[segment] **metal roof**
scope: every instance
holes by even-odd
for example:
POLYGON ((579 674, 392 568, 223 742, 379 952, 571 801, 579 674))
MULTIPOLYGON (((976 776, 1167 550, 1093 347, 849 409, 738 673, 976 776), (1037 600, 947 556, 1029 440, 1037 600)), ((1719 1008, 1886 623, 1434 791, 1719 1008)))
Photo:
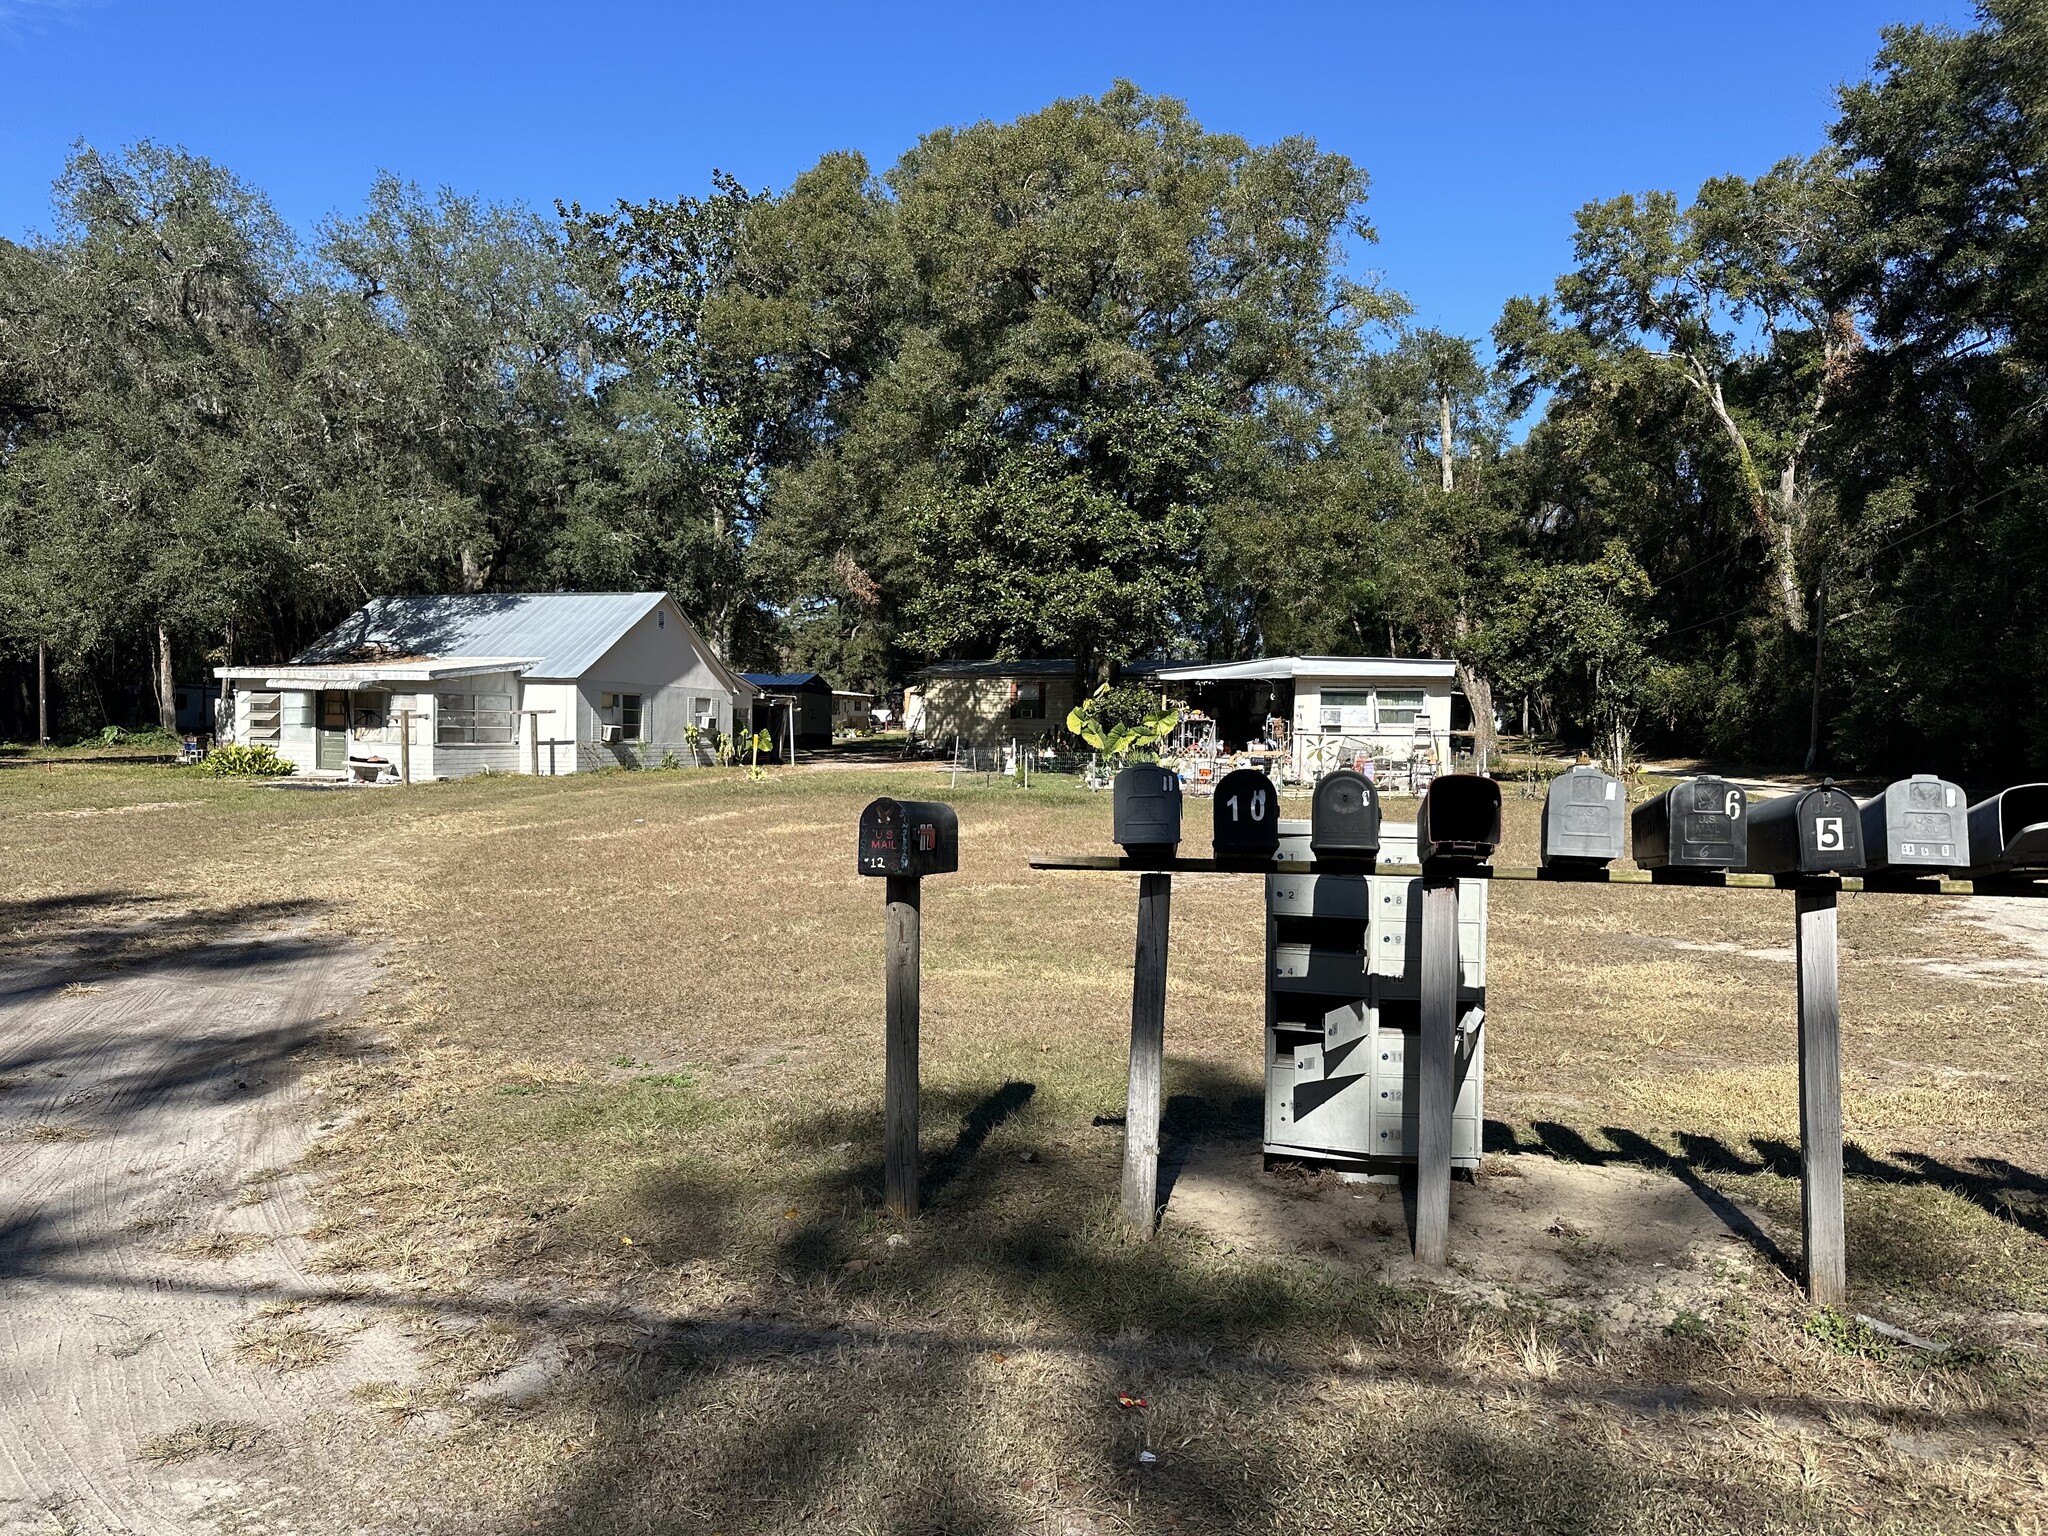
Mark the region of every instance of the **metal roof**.
POLYGON ((816 691, 809 685, 822 684, 825 691, 830 691, 829 682, 817 671, 782 673, 744 672, 739 674, 743 679, 761 689, 781 691, 805 690, 816 691))
POLYGON ((1161 682, 1290 680, 1312 678, 1398 682, 1418 680, 1454 680, 1456 663, 1448 660, 1410 658, 1289 656, 1236 662, 1182 664, 1161 669, 1153 675, 1161 682))
POLYGON ((373 600, 292 660, 295 666, 374 661, 388 655, 425 658, 480 657, 536 657, 529 678, 574 679, 586 672, 636 624, 665 600, 665 592, 632 593, 491 593, 377 598, 373 600))
POLYGON ((918 675, 929 677, 959 677, 1002 678, 1073 676, 1077 670, 1076 663, 1070 659, 1006 660, 959 660, 934 662, 923 668, 918 675))

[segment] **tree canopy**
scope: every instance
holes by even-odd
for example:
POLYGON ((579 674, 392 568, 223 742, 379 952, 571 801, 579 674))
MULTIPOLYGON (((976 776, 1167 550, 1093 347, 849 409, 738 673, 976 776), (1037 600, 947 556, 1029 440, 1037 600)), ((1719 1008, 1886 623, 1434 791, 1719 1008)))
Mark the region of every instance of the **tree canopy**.
POLYGON ((1137 656, 1305 651, 1450 657, 1484 731, 1497 710, 1614 753, 1630 744, 1985 776, 2048 769, 2048 516, 2044 518, 2044 237, 2033 227, 2048 119, 2048 24, 2026 0, 1990 0, 1972 31, 1887 30, 1867 77, 1843 89, 1825 143, 1797 146, 1763 176, 1617 193, 1577 210, 1572 265, 1543 293, 1509 299, 1487 340, 1415 327, 1398 291, 1360 276, 1372 239, 1366 170, 1302 137, 1254 146, 1129 83, 1021 116, 929 132, 884 171, 833 152, 778 191, 713 173, 703 194, 544 214, 379 177, 361 209, 300 238, 230 170, 166 145, 76 151, 57 182, 53 230, 0 248, 0 670, 48 648, 73 722, 167 709, 171 679, 222 658, 282 655, 369 595, 391 591, 666 588, 736 663, 824 669, 845 686, 887 687, 936 657, 1072 657, 1095 673, 1137 656))

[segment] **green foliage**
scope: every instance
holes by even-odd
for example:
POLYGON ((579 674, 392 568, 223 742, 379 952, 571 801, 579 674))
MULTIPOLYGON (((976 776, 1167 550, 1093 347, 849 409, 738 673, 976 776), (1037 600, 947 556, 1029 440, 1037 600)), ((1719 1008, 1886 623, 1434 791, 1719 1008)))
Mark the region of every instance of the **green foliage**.
POLYGON ((1144 691, 1129 689, 1114 690, 1105 683, 1067 715, 1066 728, 1095 751, 1119 766, 1130 760, 1148 761, 1155 760, 1179 723, 1178 710, 1149 710, 1134 721, 1132 694, 1144 691))
POLYGON ((1833 1307, 1822 1307, 1809 1312, 1802 1325, 1802 1331, 1837 1353, 1861 1358, 1884 1359, 1891 1353, 1887 1342, 1862 1320, 1833 1307))
POLYGON ((284 777, 296 773, 295 764, 280 756, 268 742, 249 745, 228 744, 214 748, 198 765, 199 771, 213 777, 284 777))

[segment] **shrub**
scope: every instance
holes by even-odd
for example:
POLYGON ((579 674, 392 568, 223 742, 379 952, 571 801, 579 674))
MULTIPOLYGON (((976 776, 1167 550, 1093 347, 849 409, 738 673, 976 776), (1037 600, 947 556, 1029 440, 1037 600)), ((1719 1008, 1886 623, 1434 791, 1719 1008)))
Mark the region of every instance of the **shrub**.
POLYGON ((201 771, 215 777, 275 777, 288 776, 296 772, 294 764, 278 755, 274 747, 266 742, 250 745, 229 744, 216 747, 199 764, 201 771))

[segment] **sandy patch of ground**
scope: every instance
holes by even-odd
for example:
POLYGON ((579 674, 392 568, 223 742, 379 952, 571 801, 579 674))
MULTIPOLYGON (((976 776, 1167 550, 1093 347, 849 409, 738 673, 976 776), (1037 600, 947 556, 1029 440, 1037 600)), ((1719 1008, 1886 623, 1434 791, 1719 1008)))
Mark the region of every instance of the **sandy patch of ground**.
POLYGON ((1699 1309, 1773 1270, 1760 1249, 1767 1245, 1757 1216, 1710 1190, 1665 1173, 1567 1163, 1540 1156, 1491 1155, 1478 1182, 1455 1181, 1451 1198, 1452 1275, 1418 1267, 1409 1251, 1409 1213, 1404 1190, 1391 1184, 1357 1184, 1285 1167, 1267 1173, 1258 1149, 1238 1142, 1195 1146, 1174 1180, 1164 1217, 1234 1249, 1313 1255, 1362 1268, 1388 1281, 1442 1287, 1492 1305, 1528 1305, 1591 1316, 1620 1327, 1668 1323, 1681 1311, 1699 1309))
POLYGON ((185 1532, 239 1499, 251 1452, 276 1454, 307 1413, 333 1410, 356 1383, 406 1379, 415 1372, 409 1347, 368 1305, 339 1299, 308 1272, 308 1203, 291 1167, 309 1143, 321 1107, 304 1092, 300 1068, 376 975, 365 951, 299 930, 218 930, 171 916, 99 934, 85 944, 0 960, 0 1284, 0 1532, 185 1532))

